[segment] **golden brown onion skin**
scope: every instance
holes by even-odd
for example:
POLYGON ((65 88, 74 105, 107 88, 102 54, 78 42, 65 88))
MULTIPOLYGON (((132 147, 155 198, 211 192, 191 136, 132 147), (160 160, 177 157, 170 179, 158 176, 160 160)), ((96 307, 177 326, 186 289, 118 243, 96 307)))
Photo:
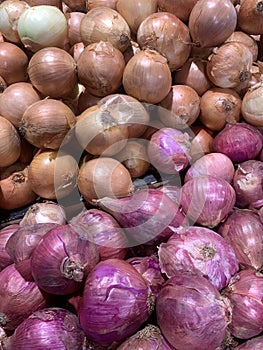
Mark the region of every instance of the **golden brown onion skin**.
POLYGON ((18 132, 12 123, 4 117, 0 116, 0 167, 6 167, 11 165, 18 160, 19 157, 21 152, 21 140, 20 136, 18 132))
POLYGON ((198 1, 199 0, 158 0, 158 7, 159 11, 172 13, 173 14, 177 16, 178 18, 184 22, 187 22, 189 18, 191 12, 194 6, 198 1))
POLYGON ((243 31, 248 34, 256 35, 260 35, 263 34, 263 1, 261 0, 244 0, 240 2, 240 5, 239 10, 237 16, 237 23, 239 28, 243 31))

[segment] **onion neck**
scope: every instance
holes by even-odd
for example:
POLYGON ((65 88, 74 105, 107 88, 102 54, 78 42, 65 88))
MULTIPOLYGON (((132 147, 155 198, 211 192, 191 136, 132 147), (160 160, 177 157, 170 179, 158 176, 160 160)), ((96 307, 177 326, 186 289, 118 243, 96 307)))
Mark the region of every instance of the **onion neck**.
POLYGON ((74 258, 69 257, 65 257, 67 258, 64 258, 61 264, 61 268, 60 269, 63 276, 69 279, 71 279, 77 282, 82 282, 84 277, 84 266, 79 262, 74 260, 74 258))

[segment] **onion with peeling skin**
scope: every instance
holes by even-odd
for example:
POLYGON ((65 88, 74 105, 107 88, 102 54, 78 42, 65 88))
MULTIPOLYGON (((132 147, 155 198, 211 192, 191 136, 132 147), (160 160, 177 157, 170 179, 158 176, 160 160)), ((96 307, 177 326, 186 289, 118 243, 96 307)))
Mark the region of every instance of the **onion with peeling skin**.
POLYGON ((262 106, 263 100, 263 85, 258 85, 260 86, 255 85, 255 87, 247 90, 242 100, 241 112, 243 117, 246 122, 257 127, 263 127, 263 114, 261 106, 262 106))
POLYGON ((253 61, 257 61, 258 53, 259 50, 257 42, 252 36, 247 34, 242 31, 234 31, 225 41, 225 43, 230 42, 240 42, 246 45, 251 50, 253 57, 253 61))

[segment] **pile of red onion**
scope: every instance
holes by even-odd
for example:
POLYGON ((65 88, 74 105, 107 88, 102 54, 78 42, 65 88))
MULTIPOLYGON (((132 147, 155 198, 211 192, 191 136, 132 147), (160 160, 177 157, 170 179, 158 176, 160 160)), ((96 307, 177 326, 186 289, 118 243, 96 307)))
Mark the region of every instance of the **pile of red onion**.
POLYGON ((258 350, 263 348, 263 38, 263 0, 34 0, 0 0, 0 350, 127 350, 258 350))

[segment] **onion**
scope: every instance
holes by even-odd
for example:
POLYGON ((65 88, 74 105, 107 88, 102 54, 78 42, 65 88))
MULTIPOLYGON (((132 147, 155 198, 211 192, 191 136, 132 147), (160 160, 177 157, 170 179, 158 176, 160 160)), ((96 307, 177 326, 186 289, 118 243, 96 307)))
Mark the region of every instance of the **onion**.
POLYGON ((181 186, 173 185, 169 185, 169 184, 167 185, 163 185, 160 187, 158 187, 158 190, 162 191, 164 193, 170 198, 177 204, 179 205, 180 203, 180 196, 181 186))
POLYGON ((78 110, 80 114, 90 107, 94 106, 95 105, 100 101, 101 97, 93 95, 87 91, 88 90, 84 88, 84 89, 79 95, 77 104, 78 106, 78 110))
POLYGON ((202 126, 193 126, 192 125, 191 130, 194 134, 194 135, 191 142, 191 152, 190 150, 191 157, 193 161, 201 157, 205 154, 211 153, 213 150, 212 146, 213 144, 213 135, 211 131, 202 126))
POLYGON ((263 4, 261 0, 247 0, 245 1, 241 1, 240 6, 238 11, 237 20, 238 27, 243 31, 249 34, 256 35, 258 35, 263 34, 263 4))
POLYGON ((102 7, 99 6, 88 11, 85 15, 81 21, 80 28, 80 32, 81 38, 85 46, 102 41, 110 43, 115 48, 123 52, 128 47, 130 40, 130 29, 127 22, 125 20, 117 11, 109 7, 102 6, 102 7))
POLYGON ((20 16, 23 12, 24 10, 30 8, 29 4, 25 1, 11 0, 4 0, 6 1, 1 1, 0 10, 0 29, 1 33, 7 41, 9 41, 15 43, 19 43, 21 42, 17 29, 17 24, 20 16))
POLYGON ((85 338, 84 333, 80 327, 78 319, 76 315, 66 309, 50 307, 34 312, 19 325, 11 336, 3 341, 5 350, 9 350, 13 349, 22 350, 32 347, 39 350, 44 350, 48 348, 53 349, 70 349, 75 350, 80 349, 84 346, 85 338))
POLYGON ((24 279, 16 269, 14 264, 11 264, 0 272, 0 280, 1 284, 0 297, 0 325, 6 330, 13 330, 25 319, 33 312, 48 306, 49 302, 48 299, 38 287, 35 282, 29 282, 24 279))
POLYGON ((127 253, 127 240, 124 231, 117 222, 114 217, 104 211, 97 209, 91 209, 87 210, 83 209, 80 213, 76 215, 70 220, 70 224, 76 232, 78 232, 87 239, 95 243, 99 252, 100 260, 105 260, 109 258, 115 258, 124 259, 127 253))
POLYGON ((231 317, 231 307, 226 298, 222 297, 217 289, 207 279, 200 275, 190 272, 178 272, 175 276, 169 279, 163 287, 157 298, 156 308, 157 318, 157 322, 164 336, 172 346, 179 350, 194 350, 204 348, 208 350, 213 350, 219 348, 225 337, 227 328, 231 317))
POLYGON ((219 46, 221 44, 232 34, 236 27, 237 21, 237 16, 235 8, 230 0, 199 0, 195 4, 190 13, 188 25, 193 42, 200 46, 204 48, 219 46))
POLYGON ((103 346, 109 346, 114 343, 118 343, 139 330, 140 326, 148 319, 153 310, 154 297, 142 276, 127 262, 120 259, 108 259, 98 263, 88 276, 84 288, 83 295, 78 312, 81 325, 88 338, 103 346))
POLYGON ((35 281, 40 288, 50 294, 63 295, 71 294, 81 288, 86 277, 99 261, 99 257, 97 249, 95 245, 84 237, 80 236, 72 227, 67 224, 57 226, 48 231, 33 251, 31 258, 31 267, 32 275, 35 281))
POLYGON ((163 192, 157 189, 150 188, 136 191, 133 195, 118 199, 105 197, 99 200, 99 205, 106 211, 113 215, 124 229, 127 235, 129 246, 132 246, 140 244, 146 244, 148 245, 157 244, 168 239, 173 232, 173 228, 176 227, 187 224, 187 220, 177 204, 163 192))
POLYGON ((56 225, 52 223, 40 223, 18 228, 8 240, 6 244, 6 250, 14 263, 17 270, 26 281, 34 281, 31 271, 31 259, 32 253, 40 241, 48 231, 55 227, 56 225))
POLYGON ((87 10, 89 11, 94 8, 97 7, 102 7, 100 6, 109 7, 113 9, 116 10, 116 6, 117 0, 87 0, 86 3, 87 10))
POLYGON ((229 329, 233 336, 242 339, 248 339, 260 334, 263 329, 263 316, 262 307, 263 309, 262 301, 263 279, 262 274, 250 269, 246 269, 240 271, 230 282, 224 292, 225 296, 228 297, 232 305, 232 319, 229 325, 229 329))
POLYGON ((173 14, 177 16, 178 18, 184 22, 188 22, 189 17, 192 10, 194 6, 197 2, 199 0, 175 0, 177 1, 171 0, 158 0, 158 7, 159 11, 172 13, 173 14))
POLYGON ((262 207, 263 191, 263 162, 261 161, 252 159, 252 160, 245 161, 239 164, 235 172, 233 180, 233 186, 235 190, 236 194, 236 205, 243 208, 256 205, 258 201, 262 207))
MULTIPOLYGON (((84 42, 77 42, 79 43, 75 43, 70 49, 69 52, 74 59, 74 60, 77 64, 77 60, 79 59, 81 53, 84 51, 85 47, 83 43, 84 42)), ((83 88, 84 90, 84 87, 83 88)))
POLYGON ((116 1, 116 10, 121 14, 128 24, 131 30, 132 34, 136 35, 138 29, 142 21, 148 17, 149 16, 157 12, 157 0, 140 0, 130 1, 128 2, 124 0, 120 0, 116 1))
POLYGON ((154 50, 147 49, 140 51, 136 54, 127 62, 123 74, 123 86, 126 93, 144 102, 156 104, 163 100, 169 92, 171 88, 172 82, 171 72, 167 62, 166 58, 154 50))
POLYGON ((189 57, 191 49, 191 41, 188 27, 174 15, 168 12, 156 12, 146 17, 139 25, 137 33, 137 41, 142 49, 149 48, 157 51, 165 57, 166 57, 169 68, 173 71, 182 66, 189 57))
POLYGON ((261 104, 263 100, 263 86, 258 86, 256 85, 255 87, 247 90, 242 100, 241 112, 243 117, 246 122, 250 124, 255 126, 262 127, 263 125, 263 114, 261 109, 260 108, 261 104))
POLYGON ((92 159, 86 162, 80 169, 78 177, 78 187, 80 192, 86 201, 92 204, 98 199, 108 196, 109 197, 121 197, 129 195, 133 192, 133 186, 130 174, 128 170, 118 161, 110 157, 101 157, 96 159, 92 159))
POLYGON ((177 129, 184 129, 193 124, 197 119, 199 115, 200 111, 200 97, 194 89, 189 86, 177 84, 172 86, 170 91, 168 94, 159 104, 162 108, 158 111, 160 120, 165 126, 177 129))
POLYGON ((65 48, 68 38, 67 39, 68 31, 68 25, 67 20, 64 14, 60 9, 55 6, 47 5, 37 5, 29 8, 24 11, 20 16, 18 21, 17 30, 22 43, 29 51, 35 52, 43 48, 54 47, 65 48))
POLYGON ((39 92, 45 96, 48 96, 52 98, 60 98, 67 97, 74 89, 77 83, 77 79, 76 64, 73 57, 63 49, 55 47, 46 47, 33 54, 29 62, 28 71, 29 78, 32 84, 39 92))
POLYGON ((28 142, 27 140, 22 137, 21 140, 21 150, 20 155, 17 162, 20 163, 27 165, 29 165, 33 158, 34 154, 36 150, 33 145, 28 142))
POLYGON ((50 5, 58 7, 59 9, 63 9, 62 8, 61 0, 27 0, 27 2, 30 6, 43 5, 50 5))
POLYGON ((232 162, 229 157, 224 154, 217 152, 218 153, 212 152, 202 156, 198 159, 188 168, 184 178, 184 183, 192 179, 200 176, 209 175, 215 176, 221 178, 230 183, 232 183, 233 178, 235 170, 234 166, 232 162))
POLYGON ((19 224, 11 224, 1 229, 0 230, 0 271, 4 269, 7 266, 13 264, 13 261, 9 254, 7 252, 5 248, 7 242, 10 236, 19 229, 19 224))
POLYGON ((261 350, 263 345, 263 336, 257 336, 259 337, 255 337, 252 339, 248 340, 237 347, 236 350, 261 350))
POLYGON ((212 87, 212 82, 208 78, 206 72, 206 67, 207 61, 197 57, 190 57, 184 64, 173 73, 173 80, 176 85, 186 85, 194 89, 200 97, 207 90, 212 87))
POLYGON ((18 46, 12 43, 6 42, 0 42, 0 76, 3 78, 7 85, 10 85, 17 82, 25 82, 27 79, 27 68, 29 60, 25 52, 18 46))
POLYGON ((122 83, 122 77, 125 66, 123 54, 109 42, 100 41, 95 43, 89 44, 80 55, 77 61, 77 70, 80 83, 85 87, 88 92, 96 96, 102 97, 116 92, 122 83))
POLYGON ((224 154, 228 156, 233 162, 240 163, 247 160, 254 159, 258 155, 261 150, 263 141, 262 136, 257 128, 245 122, 240 122, 235 124, 226 124, 224 128, 214 137, 213 144, 213 148, 215 152, 219 152, 224 154))
POLYGON ((196 177, 184 183, 181 189, 181 202, 182 208, 187 217, 194 223, 211 228, 215 227, 225 219, 234 206, 236 199, 234 188, 225 180, 211 175, 196 177))
POLYGON ((242 31, 234 31, 226 40, 225 42, 240 42, 244 44, 248 47, 249 47, 252 53, 253 57, 253 61, 257 61, 258 53, 259 50, 258 47, 257 41, 251 36, 247 34, 242 31))
POLYGON ((230 244, 235 252, 237 258, 240 265, 245 268, 253 268, 257 270, 261 269, 263 265, 263 226, 258 215, 250 211, 244 210, 236 210, 229 214, 229 215, 225 221, 220 225, 217 232, 223 236, 226 241, 230 244))
POLYGON ((7 167, 11 165, 17 161, 20 155, 21 149, 21 140, 19 135, 16 129, 12 123, 4 117, 0 116, 0 167, 7 167))
POLYGON ((69 8, 72 14, 73 11, 74 12, 78 11, 82 12, 86 12, 86 0, 67 0, 63 1, 69 8))
POLYGON ((241 83, 243 83, 249 80, 251 75, 250 71, 252 67, 253 57, 251 51, 247 46, 242 43, 238 42, 228 42, 215 49, 209 57, 207 64, 206 69, 207 74, 212 83, 217 86, 223 88, 232 88, 236 87, 241 83))
POLYGON ((156 326, 151 324, 148 324, 142 329, 131 336, 122 343, 117 349, 118 350, 128 350, 132 349, 149 350, 149 349, 154 350, 162 349, 163 350, 172 350, 172 348, 167 342, 161 333, 160 329, 156 326))
POLYGON ((55 150, 58 149, 69 131, 75 125, 76 121, 75 115, 67 105, 61 101, 54 99, 43 99, 32 104, 26 109, 19 124, 19 130, 22 136, 29 142, 36 147, 42 149, 46 148, 55 150))
POLYGON ((201 112, 199 118, 202 124, 211 130, 215 131, 219 131, 223 129, 226 123, 233 124, 241 120, 241 107, 242 101, 240 97, 236 91, 232 89, 228 88, 223 88, 215 87, 208 90, 201 96, 200 107, 201 112))
POLYGON ((72 45, 82 42, 81 36, 80 33, 80 24, 82 19, 85 14, 85 13, 78 11, 74 11, 69 13, 67 18, 68 24, 68 34, 69 42, 70 46, 74 46, 72 45))

